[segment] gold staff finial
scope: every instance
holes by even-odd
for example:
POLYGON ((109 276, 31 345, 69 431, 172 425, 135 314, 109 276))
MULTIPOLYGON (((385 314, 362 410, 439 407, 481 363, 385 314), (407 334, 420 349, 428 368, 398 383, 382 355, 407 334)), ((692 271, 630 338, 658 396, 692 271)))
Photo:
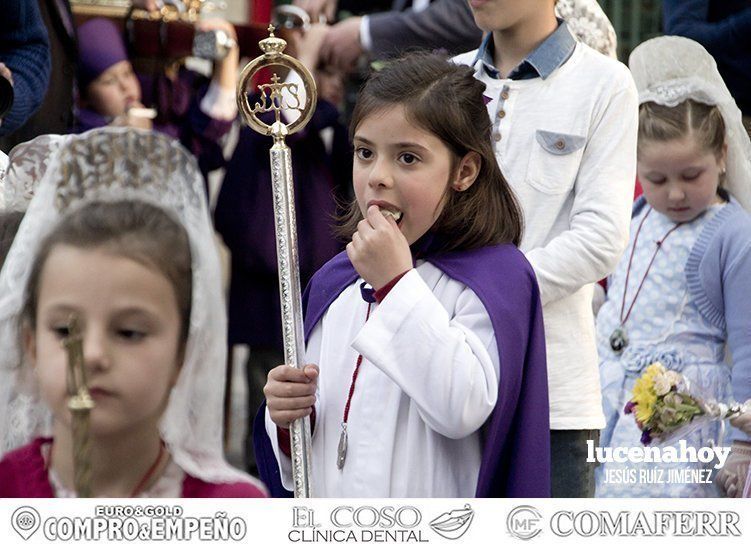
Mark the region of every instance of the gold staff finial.
POLYGON ((269 36, 259 41, 259 46, 263 53, 246 65, 241 74, 237 92, 238 107, 245 123, 261 134, 272 136, 278 140, 303 128, 311 118, 316 106, 317 92, 314 78, 307 68, 298 60, 284 53, 287 42, 274 34, 275 26, 271 23, 268 27, 269 36), (269 82, 258 86, 259 92, 256 103, 251 105, 249 98, 249 87, 255 75, 261 70, 270 67, 280 67, 297 73, 300 77, 304 91, 304 101, 299 83, 289 82, 285 83, 275 70, 269 82), (261 121, 258 116, 270 112, 274 112, 274 121, 271 125, 261 121), (294 112, 294 121, 288 124, 284 122, 281 111, 294 112))
MULTIPOLYGON (((264 53, 263 58, 269 59, 281 55, 287 44, 287 42, 283 39, 275 36, 274 32, 275 28, 271 23, 268 28, 269 36, 259 42, 259 47, 264 53)), ((274 64, 273 62, 269 64, 274 64)))

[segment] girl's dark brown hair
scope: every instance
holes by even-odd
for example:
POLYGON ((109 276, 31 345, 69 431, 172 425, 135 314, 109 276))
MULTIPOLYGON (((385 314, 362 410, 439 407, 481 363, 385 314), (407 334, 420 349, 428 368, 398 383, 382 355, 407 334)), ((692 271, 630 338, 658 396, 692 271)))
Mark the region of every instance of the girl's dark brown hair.
POLYGON ((35 329, 40 277, 50 253, 56 246, 65 245, 83 249, 103 249, 116 255, 129 258, 157 271, 168 278, 174 289, 181 321, 181 344, 187 340, 190 320, 192 289, 191 255, 187 233, 181 225, 160 208, 143 202, 133 201, 110 202, 96 202, 88 204, 64 217, 55 229, 42 243, 33 264, 26 289, 25 301, 21 316, 21 322, 35 329))
MULTIPOLYGON (((403 106, 409 119, 421 128, 433 134, 443 142, 453 155, 452 170, 457 168, 461 159, 472 150, 480 156, 481 167, 475 182, 463 192, 455 191, 447 184, 444 208, 431 229, 444 241, 441 251, 464 250, 503 243, 519 244, 523 227, 521 210, 497 163, 491 141, 492 124, 487 111, 483 94, 486 85, 474 78, 472 68, 451 63, 444 56, 430 53, 413 53, 391 62, 380 71, 373 73, 360 91, 350 125, 350 132, 353 137, 361 122, 369 116, 395 106, 403 106)), ((350 239, 362 217, 357 202, 352 201, 337 232, 345 239, 350 239)))

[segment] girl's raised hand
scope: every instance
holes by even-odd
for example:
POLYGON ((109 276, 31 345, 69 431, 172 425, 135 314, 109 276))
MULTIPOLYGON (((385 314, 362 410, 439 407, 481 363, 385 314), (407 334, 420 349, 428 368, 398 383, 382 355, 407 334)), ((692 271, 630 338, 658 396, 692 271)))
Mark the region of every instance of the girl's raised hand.
POLYGON ((373 205, 368 208, 366 217, 358 225, 358 229, 354 234, 351 241, 346 247, 347 254, 358 274, 376 290, 382 288, 396 277, 409 270, 413 267, 412 257, 408 243, 392 216, 384 217, 378 206, 373 205))
POLYGON ((271 419, 278 427, 287 429, 294 420, 310 415, 316 399, 315 395, 317 387, 318 366, 310 364, 301 369, 294 368, 288 365, 283 364, 276 367, 269 372, 266 384, 263 389, 271 419))

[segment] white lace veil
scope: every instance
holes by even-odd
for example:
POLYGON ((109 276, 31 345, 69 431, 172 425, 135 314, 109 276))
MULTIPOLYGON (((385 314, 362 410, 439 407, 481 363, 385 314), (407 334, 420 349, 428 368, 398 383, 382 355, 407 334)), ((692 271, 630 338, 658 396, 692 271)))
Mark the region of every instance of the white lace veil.
POLYGON ((124 128, 104 128, 75 136, 39 137, 12 150, 3 190, 8 208, 23 209, 34 194, 0 275, 0 437, 0 453, 26 444, 35 436, 51 433, 51 415, 34 390, 18 341, 18 321, 31 265, 41 242, 65 213, 92 201, 141 200, 163 208, 187 230, 192 257, 192 309, 184 363, 160 424, 160 432, 175 462, 188 473, 207 482, 256 481, 228 464, 223 457, 222 441, 226 351, 226 318, 221 288, 219 260, 213 238, 213 231, 204 193, 203 180, 193 157, 173 139, 156 133, 124 128))
POLYGON ((25 211, 29 204, 39 183, 42 179, 54 152, 69 137, 58 135, 46 135, 37 137, 33 140, 19 144, 11 150, 9 160, 5 173, 0 172, 0 210, 15 211, 25 211), (7 177, 8 181, 3 178, 7 177))
POLYGON ((601 53, 612 58, 617 58, 617 41, 615 29, 609 19, 596 0, 558 0, 555 7, 556 15, 566 21, 568 27, 574 37, 579 41, 591 47, 601 53))
POLYGON ((651 102, 666 106, 673 107, 689 99, 719 108, 726 126, 726 142, 728 146, 726 188, 746 210, 751 211, 751 142, 742 122, 742 115, 719 72, 714 58, 698 43, 686 38, 674 36, 663 36, 646 41, 633 50, 629 60, 629 66, 638 89, 640 103, 651 102))

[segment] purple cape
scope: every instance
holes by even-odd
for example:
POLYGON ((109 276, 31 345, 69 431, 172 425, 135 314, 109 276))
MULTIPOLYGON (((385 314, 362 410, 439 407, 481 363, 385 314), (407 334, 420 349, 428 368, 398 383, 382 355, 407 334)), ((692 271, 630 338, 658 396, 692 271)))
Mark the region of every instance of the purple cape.
MULTIPOLYGON (((550 474, 550 442, 547 373, 542 311, 537 283, 533 270, 520 251, 509 243, 468 251, 439 254, 425 257, 428 261, 450 277, 461 282, 474 291, 490 316, 499 352, 500 368, 499 392, 496 407, 482 429, 483 455, 475 496, 504 498, 519 497, 549 497, 551 493, 550 474)), ((345 252, 336 256, 314 275, 303 296, 306 340, 331 303, 358 277, 345 252)), ((291 496, 281 485, 278 465, 265 428, 263 404, 254 423, 254 442, 260 475, 274 497, 291 496)))

